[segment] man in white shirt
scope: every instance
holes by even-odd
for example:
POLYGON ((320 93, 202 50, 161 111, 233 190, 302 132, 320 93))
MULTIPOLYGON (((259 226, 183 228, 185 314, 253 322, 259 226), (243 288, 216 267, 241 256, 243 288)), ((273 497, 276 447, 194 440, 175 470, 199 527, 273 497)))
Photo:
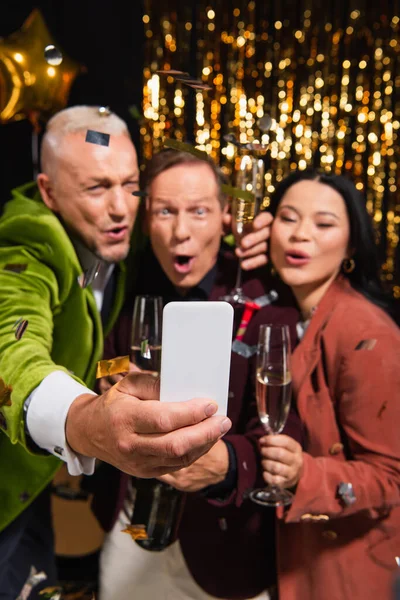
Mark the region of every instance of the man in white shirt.
POLYGON ((158 403, 158 388, 151 377, 129 376, 100 397, 91 391, 95 378, 96 363, 101 358, 103 339, 101 316, 104 290, 115 274, 113 306, 105 324, 105 332, 110 329, 122 302, 124 284, 123 261, 129 252, 131 235, 138 207, 138 197, 131 194, 138 190, 139 172, 135 150, 124 122, 113 114, 88 107, 73 107, 58 113, 49 123, 42 145, 42 172, 38 177, 41 200, 33 184, 14 190, 14 197, 6 206, 0 222, 0 445, 2 458, 0 465, 0 599, 15 600, 28 576, 32 566, 48 575, 46 585, 55 582, 48 486, 63 459, 72 475, 93 474, 95 458, 111 463, 129 473, 149 477, 169 472, 187 465, 207 451, 230 427, 230 421, 221 417, 209 418, 216 410, 214 403, 206 399, 165 406, 158 403))
MULTIPOLYGON (((33 567, 47 573, 47 586, 56 580, 48 487, 63 460, 72 475, 93 474, 95 458, 111 463, 127 473, 143 477, 155 477, 187 466, 209 450, 230 428, 230 420, 213 416, 217 408, 211 400, 201 399, 166 406, 158 404, 158 386, 150 376, 130 375, 100 397, 91 390, 95 380, 96 364, 102 354, 103 336, 111 329, 123 301, 124 283, 124 260, 129 253, 131 235, 138 207, 138 197, 132 194, 138 190, 139 172, 135 150, 124 122, 107 110, 88 107, 72 107, 59 113, 49 121, 42 145, 42 172, 38 177, 39 195, 35 183, 16 189, 0 220, 0 450, 0 600, 15 600, 33 567)), ((249 257, 265 252, 266 227, 264 233, 259 231, 247 242, 254 248, 243 255, 249 257)), ((250 266, 261 259, 250 258, 250 266)))

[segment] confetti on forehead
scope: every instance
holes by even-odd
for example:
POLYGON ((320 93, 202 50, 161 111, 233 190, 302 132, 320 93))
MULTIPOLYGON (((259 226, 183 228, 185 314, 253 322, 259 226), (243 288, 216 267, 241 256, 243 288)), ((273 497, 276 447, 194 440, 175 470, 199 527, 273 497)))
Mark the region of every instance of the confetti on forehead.
POLYGON ((96 375, 96 379, 113 375, 118 374, 125 373, 129 372, 130 365, 129 364, 129 356, 121 356, 113 359, 107 360, 102 360, 97 362, 96 375))
POLYGON ((104 133, 91 130, 88 130, 86 136, 85 140, 86 142, 100 145, 105 146, 109 146, 110 135, 104 133))

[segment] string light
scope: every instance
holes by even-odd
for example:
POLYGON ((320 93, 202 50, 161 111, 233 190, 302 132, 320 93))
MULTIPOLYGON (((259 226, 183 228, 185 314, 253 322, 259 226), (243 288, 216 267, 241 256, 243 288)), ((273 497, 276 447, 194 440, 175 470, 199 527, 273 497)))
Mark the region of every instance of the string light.
MULTIPOLYGON (((284 0, 273 20, 267 3, 257 0, 236 0, 230 13, 222 15, 218 6, 201 5, 198 12, 197 71, 192 73, 214 88, 210 92, 193 91, 166 76, 156 81, 154 73, 158 69, 178 69, 189 62, 193 32, 191 7, 183 8, 179 22, 174 12, 163 9, 153 0, 145 0, 143 21, 146 39, 143 97, 144 121, 141 126, 144 158, 161 148, 163 138, 169 135, 181 140, 187 139, 188 101, 194 107, 196 144, 218 162, 228 175, 234 171, 237 154, 235 147, 222 139, 225 133, 232 132, 243 142, 258 140, 271 146, 266 158, 264 206, 268 206, 269 196, 287 173, 296 168, 319 167, 329 172, 348 174, 366 198, 367 208, 372 216, 379 248, 384 249, 382 264, 383 278, 394 285, 394 293, 400 297, 400 275, 396 275, 396 254, 400 232, 400 204, 398 187, 400 182, 399 146, 400 110, 400 46, 399 42, 400 14, 387 14, 384 18, 379 7, 366 13, 358 9, 348 10, 346 24, 342 22, 342 5, 338 3, 330 22, 316 10, 304 9, 295 15, 284 0), (257 122, 266 112, 273 117, 273 126, 267 137, 257 129, 257 122)), ((304 0, 298 0, 299 7, 309 4, 304 0)))

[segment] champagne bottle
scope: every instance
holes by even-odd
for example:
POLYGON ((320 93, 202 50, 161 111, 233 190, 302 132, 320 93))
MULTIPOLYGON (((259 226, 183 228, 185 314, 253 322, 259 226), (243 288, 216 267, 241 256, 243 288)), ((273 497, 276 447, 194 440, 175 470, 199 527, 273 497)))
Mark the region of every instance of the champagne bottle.
POLYGON ((141 525, 144 526, 147 534, 147 539, 134 540, 143 548, 150 551, 161 551, 173 543, 177 538, 179 525, 184 506, 185 498, 186 494, 156 479, 144 479, 133 477, 132 481, 134 506, 131 520, 131 524, 137 526, 141 525))

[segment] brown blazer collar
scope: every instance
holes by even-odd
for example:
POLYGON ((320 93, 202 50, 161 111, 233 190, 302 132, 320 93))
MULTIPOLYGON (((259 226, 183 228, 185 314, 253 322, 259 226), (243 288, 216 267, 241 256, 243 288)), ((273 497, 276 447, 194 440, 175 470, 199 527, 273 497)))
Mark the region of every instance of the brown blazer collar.
POLYGON ((294 351, 292 358, 292 374, 294 391, 298 391, 305 378, 310 374, 315 367, 319 359, 320 353, 320 342, 321 336, 339 300, 351 296, 359 296, 359 293, 352 288, 350 283, 343 275, 339 275, 332 283, 323 297, 315 311, 307 328, 303 338, 294 351))
POLYGON ((321 300, 314 313, 307 328, 302 341, 299 347, 308 351, 314 349, 317 345, 317 339, 320 333, 325 327, 333 311, 339 300, 349 296, 360 296, 359 292, 353 289, 349 281, 344 276, 339 275, 332 283, 321 300))

